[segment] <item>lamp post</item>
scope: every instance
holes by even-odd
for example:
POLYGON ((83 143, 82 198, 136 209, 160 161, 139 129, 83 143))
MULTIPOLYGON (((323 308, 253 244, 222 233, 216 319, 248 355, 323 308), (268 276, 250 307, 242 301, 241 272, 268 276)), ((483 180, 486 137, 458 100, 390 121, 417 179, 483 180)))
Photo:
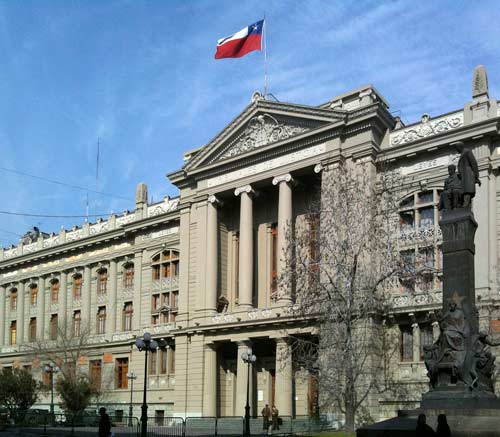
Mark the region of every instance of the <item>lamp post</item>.
POLYGON ((132 426, 133 403, 133 381, 138 378, 132 370, 131 372, 127 374, 127 379, 132 382, 131 383, 130 398, 129 412, 129 416, 128 425, 132 426))
POLYGON ((244 436, 250 436, 250 416, 249 393, 249 386, 251 366, 256 360, 256 356, 252 354, 252 349, 248 348, 247 350, 241 354, 241 358, 247 365, 247 387, 246 394, 245 417, 245 431, 244 436))
POLYGON ((136 340, 135 344, 139 351, 145 351, 145 357, 144 380, 143 399, 143 403, 141 407, 141 437, 147 437, 147 419, 148 421, 147 412, 148 407, 147 404, 147 387, 148 365, 147 367, 148 359, 148 352, 155 353, 159 345, 156 341, 151 339, 151 335, 149 332, 145 332, 142 339, 140 338, 136 340))
POLYGON ((50 382, 51 396, 50 413, 53 418, 54 414, 54 374, 58 373, 59 371, 59 367, 51 363, 49 363, 44 366, 44 371, 48 374, 50 375, 50 382))

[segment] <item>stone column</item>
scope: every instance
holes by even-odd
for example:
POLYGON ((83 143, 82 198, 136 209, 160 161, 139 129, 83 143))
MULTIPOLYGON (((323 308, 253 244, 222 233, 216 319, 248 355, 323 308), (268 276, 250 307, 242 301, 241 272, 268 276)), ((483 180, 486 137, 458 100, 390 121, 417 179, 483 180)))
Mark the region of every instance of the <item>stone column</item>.
POLYGON ((36 336, 37 340, 43 340, 45 332, 45 279, 42 275, 38 280, 38 285, 37 308, 37 315, 36 336))
POLYGON ((83 332, 87 332, 89 333, 93 332, 92 326, 91 307, 91 268, 89 265, 85 265, 84 268, 83 278, 82 303, 82 316, 81 314, 83 332))
MULTIPOLYGON (((237 416, 245 416, 246 395, 248 372, 248 364, 243 361, 241 357, 242 353, 247 351, 248 348, 251 347, 251 342, 248 340, 237 342, 238 349, 237 350, 237 375, 236 398, 236 403, 234 413, 237 416)), ((252 411, 253 389, 253 383, 252 372, 250 372, 249 389, 249 403, 251 407, 250 411, 252 411)))
POLYGON ((112 259, 109 264, 110 284, 108 305, 109 323, 106 327, 106 338, 111 340, 113 335, 116 331, 116 322, 118 309, 117 306, 117 264, 116 260, 112 259))
POLYGON ((62 328, 65 330, 69 329, 70 325, 68 318, 67 302, 68 302, 67 277, 67 272, 61 270, 60 277, 60 287, 59 294, 60 292, 59 301, 59 317, 62 328))
POLYGON ((5 318, 6 313, 5 309, 6 293, 6 287, 4 286, 0 286, 0 346, 4 345, 5 334, 6 316, 5 318))
POLYGON ((292 226, 292 191, 291 186, 293 179, 290 174, 287 174, 273 178, 272 184, 279 186, 278 219, 278 238, 277 236, 278 250, 277 270, 278 278, 278 304, 289 304, 292 302, 291 295, 291 289, 290 278, 283 278, 283 274, 285 273, 287 268, 288 247, 287 243, 292 226))
POLYGON ((490 269, 489 276, 489 280, 490 296, 497 296, 498 249, 498 242, 496 237, 497 233, 497 227, 496 188, 496 172, 492 171, 489 175, 489 200, 488 204, 489 220, 489 265, 490 269))
POLYGON ((292 385, 293 383, 292 350, 286 338, 276 339, 276 362, 275 399, 275 404, 279 411, 281 416, 291 416, 293 412, 292 385))
POLYGON ((17 345, 24 343, 24 325, 25 319, 24 315, 25 299, 26 283, 23 281, 18 284, 17 311, 17 319, 16 323, 17 329, 17 345))
POLYGON ((203 417, 216 417, 217 413, 217 373, 218 369, 217 362, 217 351, 214 344, 206 344, 204 347, 204 367, 203 390, 203 417))
POLYGON ((139 251, 134 253, 134 289, 133 308, 134 314, 133 312, 132 326, 133 330, 139 329, 141 325, 141 307, 142 279, 142 260, 143 256, 142 251, 139 251))
POLYGON ((240 213, 239 256, 239 308, 245 310, 249 310, 253 308, 253 272, 254 268, 253 259, 253 203, 252 196, 255 192, 250 185, 235 189, 235 195, 240 197, 240 213))
POLYGON ((214 194, 208 197, 207 214, 206 239, 206 295, 205 308, 206 310, 215 311, 217 306, 218 290, 218 235, 219 231, 218 222, 218 214, 217 209, 220 202, 214 194))
POLYGON ((411 325, 412 329, 413 345, 413 361, 416 362, 420 361, 420 329, 418 323, 417 324, 416 322, 411 325))

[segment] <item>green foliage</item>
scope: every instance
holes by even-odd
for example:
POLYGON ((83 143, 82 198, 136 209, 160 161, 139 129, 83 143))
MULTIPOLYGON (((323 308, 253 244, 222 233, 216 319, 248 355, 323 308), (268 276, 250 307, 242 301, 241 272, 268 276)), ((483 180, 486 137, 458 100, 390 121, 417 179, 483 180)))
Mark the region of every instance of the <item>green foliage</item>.
POLYGON ((0 405, 9 411, 10 415, 17 424, 22 421, 30 407, 36 402, 40 388, 39 383, 34 379, 29 371, 25 369, 21 369, 3 368, 0 373, 0 405))
POLYGON ((84 411, 90 404, 93 398, 99 394, 97 389, 95 388, 86 375, 76 375, 72 376, 64 376, 59 379, 56 384, 56 390, 60 397, 62 409, 66 412, 69 417, 75 418, 81 416, 84 411))

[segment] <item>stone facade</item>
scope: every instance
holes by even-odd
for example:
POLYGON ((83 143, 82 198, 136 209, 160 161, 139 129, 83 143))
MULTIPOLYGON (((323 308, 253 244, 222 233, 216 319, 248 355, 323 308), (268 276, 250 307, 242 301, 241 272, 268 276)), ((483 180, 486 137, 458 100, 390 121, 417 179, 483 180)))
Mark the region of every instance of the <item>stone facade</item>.
MULTIPOLYGON (((167 176, 179 189, 179 197, 148 205, 146 186, 138 185, 135 210, 53 234, 40 234, 37 241, 0 250, 0 363, 4 366, 29 366, 41 380, 43 363, 28 352, 34 339, 54 342, 54 320, 74 328, 75 320, 90 329, 92 345, 79 365, 99 373, 105 393, 103 401, 112 412, 128 412, 130 388, 122 372, 131 371, 138 375, 133 392, 134 415, 139 416, 144 371, 142 354, 132 344, 146 330, 169 346, 157 354, 150 369, 148 402, 150 416, 231 416, 244 414, 247 376, 250 380, 252 413, 258 415, 265 403, 275 403, 283 416, 312 414, 316 409, 316 383, 304 369, 294 367, 287 335, 296 331, 312 335, 314 326, 304 330, 293 318, 293 290, 277 290, 276 278, 286 267, 278 254, 287 249, 285 235, 289 226, 305 219, 309 200, 319 194, 322 170, 342 158, 352 162, 382 160, 402 175, 405 195, 401 198, 401 250, 429 266, 429 275, 413 285, 404 282, 394 290, 394 310, 383 323, 393 333, 401 351, 390 363, 390 372, 402 389, 399 397, 373 393, 367 404, 374 420, 393 415, 396 408, 416 406, 427 380, 420 346, 439 335, 436 314, 441 305, 440 236, 437 205, 448 165, 458 158, 452 144, 460 140, 471 144, 479 165, 481 182, 472 208, 479 226, 476 236, 476 290, 483 323, 495 331, 498 302, 498 229, 500 182, 497 177, 500 160, 499 136, 500 108, 496 100, 489 98, 485 71, 480 68, 475 72, 474 98, 461 109, 432 118, 424 113, 420 122, 406 127, 388 111, 388 104, 373 86, 362 87, 315 107, 269 101, 256 94, 249 105, 207 145, 185 154, 185 166, 167 176), (250 346, 259 359, 251 372, 239 357, 250 346)), ((42 407, 49 405, 46 397, 41 400, 42 407)))

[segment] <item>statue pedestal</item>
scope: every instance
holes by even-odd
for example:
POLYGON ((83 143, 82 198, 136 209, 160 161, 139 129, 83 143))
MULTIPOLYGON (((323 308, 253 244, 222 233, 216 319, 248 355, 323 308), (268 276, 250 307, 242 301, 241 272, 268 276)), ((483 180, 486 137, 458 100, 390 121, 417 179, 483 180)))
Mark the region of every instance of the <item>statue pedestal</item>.
POLYGON ((438 414, 446 414, 453 437, 485 436, 500 437, 500 401, 494 394, 491 376, 494 370, 493 359, 488 347, 490 343, 485 336, 479 335, 478 318, 475 303, 474 258, 474 238, 477 224, 471 211, 465 208, 443 211, 440 225, 443 235, 443 309, 440 321, 441 334, 438 340, 426 353, 426 364, 430 375, 431 389, 422 395, 421 409, 399 412, 397 417, 358 429, 357 437, 415 436, 418 414, 425 414, 429 425, 436 429, 438 414))
POLYGON ((422 413, 426 415, 426 421, 435 431, 437 426, 437 416, 440 414, 445 414, 453 437, 500 437, 500 419, 499 410, 490 408, 486 408, 471 410, 458 408, 454 409, 437 408, 433 409, 403 410, 399 411, 397 417, 360 428, 356 431, 357 437, 414 437, 417 424, 418 415, 422 413))

